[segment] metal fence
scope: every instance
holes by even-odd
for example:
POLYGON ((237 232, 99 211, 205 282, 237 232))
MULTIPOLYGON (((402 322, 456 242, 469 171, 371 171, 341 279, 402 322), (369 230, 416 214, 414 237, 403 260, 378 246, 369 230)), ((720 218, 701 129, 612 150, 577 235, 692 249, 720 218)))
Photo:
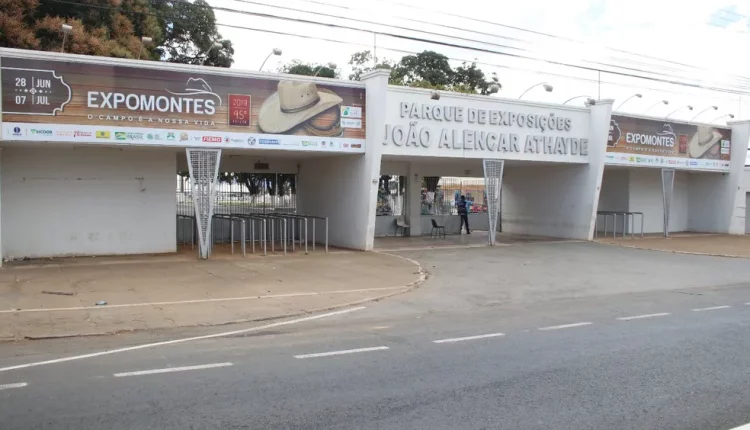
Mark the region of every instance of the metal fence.
MULTIPOLYGON (((297 213, 297 176, 293 174, 272 173, 268 174, 248 174, 228 172, 222 172, 220 177, 214 210, 214 214, 250 214, 278 212, 297 213)), ((194 209, 190 185, 190 179, 186 172, 180 172, 177 176, 177 215, 194 215, 194 209)))
POLYGON ((380 177, 378 189, 376 216, 400 216, 405 214, 405 210, 404 206, 406 201, 406 176, 394 176, 384 175, 380 177))
POLYGON ((421 201, 421 215, 457 215, 457 209, 456 205, 459 200, 461 195, 465 196, 468 203, 468 208, 471 213, 480 213, 487 212, 487 201, 485 189, 485 183, 483 178, 432 177, 425 177, 422 184, 421 201))

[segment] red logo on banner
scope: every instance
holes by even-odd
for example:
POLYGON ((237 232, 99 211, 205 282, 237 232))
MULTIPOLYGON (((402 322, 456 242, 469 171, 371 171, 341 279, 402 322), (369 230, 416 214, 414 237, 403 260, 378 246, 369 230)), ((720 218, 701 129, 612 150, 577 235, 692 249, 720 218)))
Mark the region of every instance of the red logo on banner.
POLYGON ((221 137, 213 136, 203 136, 202 140, 203 142, 216 143, 220 143, 222 142, 222 138, 221 137))

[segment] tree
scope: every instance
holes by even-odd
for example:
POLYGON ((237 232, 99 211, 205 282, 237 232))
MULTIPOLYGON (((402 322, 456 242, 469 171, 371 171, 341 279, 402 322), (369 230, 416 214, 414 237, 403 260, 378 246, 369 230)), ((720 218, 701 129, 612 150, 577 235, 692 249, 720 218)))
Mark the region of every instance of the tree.
MULTIPOLYGON (((352 72, 349 76, 349 79, 357 81, 361 80, 362 75, 370 71, 374 68, 368 65, 372 63, 373 55, 368 49, 364 51, 356 52, 352 54, 348 63, 352 68, 352 72)), ((394 64, 388 60, 383 60, 383 61, 375 65, 374 69, 394 69, 394 64)))
POLYGON ((392 77, 394 81, 400 82, 404 85, 413 86, 428 84, 433 87, 440 87, 445 88, 452 84, 454 72, 450 65, 447 57, 434 51, 424 51, 416 55, 403 56, 399 63, 394 67, 392 77))
MULTIPOLYGON (((213 11, 204 0, 198 0, 194 3, 162 0, 111 0, 104 2, 97 0, 80 0, 77 4, 32 0, 0 0, 0 46, 25 49, 60 51, 65 38, 64 52, 88 55, 173 61, 197 64, 202 60, 214 40, 220 40, 213 11), (72 32, 64 37, 61 29, 63 24, 71 25, 72 32), (146 47, 140 39, 144 36, 152 38, 152 43, 146 47), (192 58, 187 54, 191 49, 197 52, 192 58)), ((230 41, 222 41, 224 48, 220 50, 213 49, 206 65, 230 66, 233 52, 230 41)))
POLYGON ((340 71, 335 63, 329 63, 324 65, 320 64, 304 63, 299 60, 293 60, 289 63, 281 66, 278 71, 282 73, 310 76, 316 76, 336 79, 340 78, 340 71))
POLYGON ((192 3, 181 0, 156 0, 151 3, 159 13, 164 31, 164 39, 156 50, 166 61, 187 64, 201 64, 222 67, 230 67, 233 62, 234 50, 231 41, 223 39, 217 28, 215 14, 210 5, 204 0, 197 0, 192 3), (221 50, 212 46, 217 42, 222 45, 221 50))

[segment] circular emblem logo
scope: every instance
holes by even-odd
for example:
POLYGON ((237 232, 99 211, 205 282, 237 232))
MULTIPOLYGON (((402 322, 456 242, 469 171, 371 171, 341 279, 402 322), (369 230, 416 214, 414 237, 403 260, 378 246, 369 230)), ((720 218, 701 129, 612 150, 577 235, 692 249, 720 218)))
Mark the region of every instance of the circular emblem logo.
POLYGON ((21 130, 20 127, 14 127, 13 132, 16 134, 20 134, 21 130))
POLYGON ((247 141, 248 145, 252 146, 255 145, 256 141, 254 137, 249 137, 247 141))

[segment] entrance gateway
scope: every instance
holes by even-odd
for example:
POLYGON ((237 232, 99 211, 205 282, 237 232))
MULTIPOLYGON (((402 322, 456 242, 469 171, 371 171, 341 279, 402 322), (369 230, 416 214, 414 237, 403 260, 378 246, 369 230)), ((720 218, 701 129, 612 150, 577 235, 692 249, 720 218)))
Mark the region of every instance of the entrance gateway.
MULTIPOLYGON (((518 234, 591 240, 599 211, 644 210, 648 232, 652 221, 662 218, 662 196, 653 197, 649 180, 660 177, 659 167, 676 168, 669 224, 702 231, 734 232, 736 199, 743 163, 724 152, 742 153, 750 135, 748 123, 736 123, 718 143, 721 159, 714 159, 714 137, 695 141, 710 148, 681 165, 636 167, 619 158, 639 157, 630 146, 608 147, 612 101, 603 100, 584 108, 444 93, 433 101, 429 91, 387 86, 388 71, 375 70, 357 82, 40 52, 0 49, 2 107, 0 153, 0 254, 4 260, 42 257, 180 252, 224 252, 244 236, 249 251, 273 253, 298 252, 305 244, 319 252, 329 246, 371 251, 375 237, 391 235, 399 218, 412 236, 428 235, 433 218, 451 234, 459 229, 454 213, 456 192, 470 196, 472 229, 489 230, 499 207, 498 230, 518 234), (214 155, 217 164, 202 164, 186 151, 214 155), (711 211, 703 207, 696 194, 710 200, 711 211), (502 163, 502 174, 493 176, 491 167, 502 163), (676 218, 690 212, 688 225, 676 218)), ((678 154, 683 132, 675 130, 678 154)), ((649 145, 657 140, 643 139, 637 143, 649 145)))

